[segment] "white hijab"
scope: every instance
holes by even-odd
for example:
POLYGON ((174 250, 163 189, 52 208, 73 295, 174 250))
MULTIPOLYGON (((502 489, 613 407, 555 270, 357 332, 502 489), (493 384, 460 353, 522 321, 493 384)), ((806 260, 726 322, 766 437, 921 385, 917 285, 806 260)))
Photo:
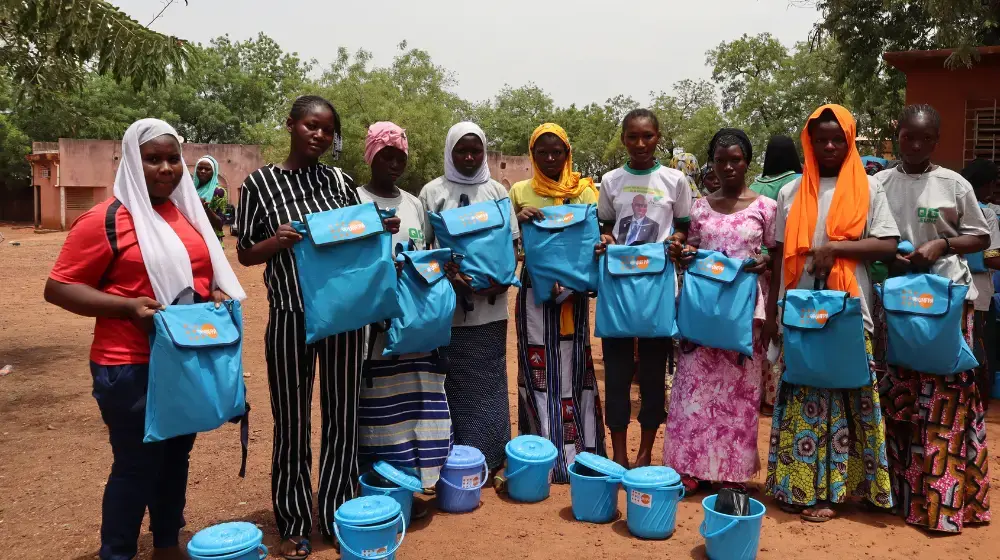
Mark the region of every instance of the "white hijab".
POLYGON ((482 165, 474 176, 469 177, 456 170, 453 160, 452 153, 459 140, 467 134, 475 134, 483 142, 484 152, 488 146, 484 132, 479 126, 471 122, 460 122, 451 127, 446 138, 444 158, 445 166, 445 178, 450 181, 461 184, 472 185, 486 183, 490 178, 490 172, 485 155, 482 165))
MULTIPOLYGON (((132 124, 125 132, 122 143, 122 160, 117 172, 113 194, 131 214, 144 263, 157 301, 167 306, 183 294, 180 303, 191 303, 194 284, 190 257, 184 245, 173 229, 152 207, 146 184, 140 152, 141 145, 155 138, 165 135, 173 136, 180 145, 181 140, 172 126, 158 119, 142 119, 132 124)), ((182 158, 183 171, 181 181, 169 198, 185 218, 201 233, 210 254, 213 270, 213 285, 234 299, 243 300, 246 295, 234 273, 210 223, 182 158)))

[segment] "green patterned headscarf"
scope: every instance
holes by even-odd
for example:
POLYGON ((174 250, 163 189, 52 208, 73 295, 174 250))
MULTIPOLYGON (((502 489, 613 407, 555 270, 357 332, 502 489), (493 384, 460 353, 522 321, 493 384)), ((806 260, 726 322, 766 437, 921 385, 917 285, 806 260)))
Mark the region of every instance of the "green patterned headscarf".
POLYGON ((199 196, 204 202, 211 202, 215 194, 215 191, 218 186, 219 167, 217 162, 212 156, 206 155, 199 159, 196 163, 193 175, 193 180, 199 196), (199 184, 199 180, 197 176, 197 165, 203 161, 207 161, 212 166, 213 174, 210 180, 203 185, 199 184))

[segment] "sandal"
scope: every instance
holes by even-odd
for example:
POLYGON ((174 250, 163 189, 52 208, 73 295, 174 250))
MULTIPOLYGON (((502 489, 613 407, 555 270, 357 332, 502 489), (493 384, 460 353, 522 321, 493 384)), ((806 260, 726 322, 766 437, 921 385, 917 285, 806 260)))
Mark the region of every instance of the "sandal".
POLYGON ((281 543, 290 542, 295 545, 294 554, 282 554, 282 558, 286 560, 304 560, 309 557, 312 551, 309 539, 302 537, 291 537, 293 538, 283 539, 281 543))
POLYGON ((807 521, 815 523, 824 523, 834 519, 837 515, 836 511, 829 505, 823 506, 816 506, 802 510, 800 514, 801 518, 807 521), (830 512, 830 515, 822 515, 820 514, 825 511, 830 512))
POLYGON ((685 496, 691 496, 697 493, 700 486, 700 481, 696 478, 689 476, 685 475, 681 477, 681 481, 684 487, 685 492, 685 496))

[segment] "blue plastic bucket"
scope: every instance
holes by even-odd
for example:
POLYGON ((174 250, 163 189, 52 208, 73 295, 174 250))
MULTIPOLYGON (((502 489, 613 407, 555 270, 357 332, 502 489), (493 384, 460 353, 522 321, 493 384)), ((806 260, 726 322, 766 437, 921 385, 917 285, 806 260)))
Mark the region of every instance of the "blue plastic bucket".
POLYGON ((366 496, 350 500, 339 507, 335 513, 334 532, 341 546, 341 556, 343 560, 373 560, 386 559, 393 560, 405 537, 406 523, 398 502, 387 496, 366 496))
POLYGON ((662 540, 670 537, 675 529, 677 506, 685 494, 681 478, 672 468, 659 466, 649 466, 629 470, 621 481, 628 494, 627 509, 627 526, 632 535, 645 539, 662 540))
POLYGON ((538 502, 548 498, 550 491, 550 476, 557 454, 555 446, 547 439, 532 435, 523 435, 515 438, 506 445, 507 464, 505 473, 507 493, 510 498, 516 501, 528 503, 538 502))
POLYGON ((419 492, 423 490, 420 480, 404 471, 396 468, 384 461, 380 461, 374 464, 373 470, 362 475, 359 479, 361 489, 360 496, 388 496, 399 503, 404 517, 405 522, 409 527, 414 492, 419 492))
POLYGON ((263 535, 261 530, 251 523, 241 522, 230 522, 217 525, 201 530, 193 536, 187 547, 189 557, 193 560, 262 560, 268 556, 268 548, 262 544, 263 535))
POLYGON ((577 455, 574 462, 569 467, 571 494, 571 505, 574 517, 579 521, 594 523, 607 523, 613 521, 617 512, 618 497, 621 480, 627 470, 607 458, 584 452, 577 455))
POLYGON ((1000 399, 1000 371, 994 372, 994 377, 993 384, 991 392, 991 399, 1000 399))
POLYGON ((704 519, 699 529, 701 534, 705 539, 707 556, 712 560, 754 560, 757 555, 763 519, 766 509, 762 503, 750 498, 750 515, 742 517, 722 514, 714 511, 716 494, 703 499, 704 519))
POLYGON ((485 456, 477 449, 469 446, 455 445, 440 473, 440 477, 436 487, 438 508, 443 511, 454 513, 462 513, 472 511, 480 505, 481 489, 487 482, 488 472, 485 456))

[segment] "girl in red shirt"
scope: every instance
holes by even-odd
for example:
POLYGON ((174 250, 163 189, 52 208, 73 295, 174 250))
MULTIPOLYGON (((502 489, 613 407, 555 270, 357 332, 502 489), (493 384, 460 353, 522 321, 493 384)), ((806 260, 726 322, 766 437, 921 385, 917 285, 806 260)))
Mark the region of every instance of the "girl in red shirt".
POLYGON ((182 159, 179 137, 166 122, 145 118, 131 125, 123 139, 122 161, 116 177, 114 197, 85 213, 73 225, 45 287, 45 299, 71 312, 97 318, 90 355, 93 393, 109 431, 114 461, 103 498, 100 559, 105 560, 128 560, 134 557, 145 510, 149 508, 155 560, 186 559, 178 544, 183 518, 190 452, 196 435, 183 436, 156 443, 143 443, 152 316, 166 304, 199 296, 219 302, 246 297, 215 237, 182 159))

